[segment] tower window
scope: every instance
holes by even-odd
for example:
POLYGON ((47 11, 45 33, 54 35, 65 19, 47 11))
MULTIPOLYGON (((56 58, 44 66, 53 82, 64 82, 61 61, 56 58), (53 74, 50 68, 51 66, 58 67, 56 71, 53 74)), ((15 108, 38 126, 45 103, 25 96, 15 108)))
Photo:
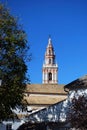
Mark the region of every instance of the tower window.
POLYGON ((51 50, 49 50, 49 56, 51 54, 51 50))
POLYGON ((50 82, 52 79, 52 73, 50 72, 48 76, 50 76, 48 78, 50 82))
POLYGON ((51 59, 49 59, 49 64, 51 64, 51 59))

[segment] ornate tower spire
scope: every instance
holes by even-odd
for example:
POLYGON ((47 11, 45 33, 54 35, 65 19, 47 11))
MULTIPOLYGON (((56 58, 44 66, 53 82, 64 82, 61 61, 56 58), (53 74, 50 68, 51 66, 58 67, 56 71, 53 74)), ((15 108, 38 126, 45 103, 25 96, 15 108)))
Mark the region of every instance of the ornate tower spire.
POLYGON ((57 84, 58 83, 57 79, 57 75, 58 67, 56 63, 55 62, 55 57, 54 48, 53 47, 51 38, 49 36, 48 43, 45 54, 45 63, 43 65, 43 78, 42 79, 44 84, 57 84))

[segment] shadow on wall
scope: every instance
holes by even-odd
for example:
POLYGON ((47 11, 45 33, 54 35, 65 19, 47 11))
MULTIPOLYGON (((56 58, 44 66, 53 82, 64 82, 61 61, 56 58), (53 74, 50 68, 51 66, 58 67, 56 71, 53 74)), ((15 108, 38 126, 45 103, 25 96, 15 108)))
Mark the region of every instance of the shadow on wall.
POLYGON ((19 127, 19 129, 17 130, 22 130, 21 128, 23 127, 23 130, 25 130, 24 128, 26 127, 26 129, 27 130, 28 130, 27 126, 28 128, 29 126, 29 130, 33 129, 32 130, 34 129, 37 130, 41 129, 40 130, 44 129, 42 130, 44 130, 49 126, 47 125, 51 126, 49 124, 53 125, 51 124, 56 124, 57 122, 57 125, 61 123, 65 123, 66 119, 66 114, 67 100, 64 100, 60 102, 50 106, 47 108, 41 110, 32 114, 28 117, 28 122, 19 127))

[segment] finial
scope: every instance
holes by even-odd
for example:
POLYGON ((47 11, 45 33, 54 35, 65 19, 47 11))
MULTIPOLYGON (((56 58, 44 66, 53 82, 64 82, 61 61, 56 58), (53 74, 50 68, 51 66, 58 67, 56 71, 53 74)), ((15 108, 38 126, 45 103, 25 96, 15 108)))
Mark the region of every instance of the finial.
POLYGON ((52 43, 51 36, 52 35, 49 35, 48 44, 51 44, 52 43))

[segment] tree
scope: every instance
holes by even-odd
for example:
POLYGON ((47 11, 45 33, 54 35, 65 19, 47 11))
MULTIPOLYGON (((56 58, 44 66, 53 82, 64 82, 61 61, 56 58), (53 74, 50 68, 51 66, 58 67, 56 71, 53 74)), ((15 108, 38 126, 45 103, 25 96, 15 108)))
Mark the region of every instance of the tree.
POLYGON ((70 122, 71 126, 77 129, 82 130, 86 130, 87 128, 87 99, 83 94, 81 97, 80 95, 77 99, 76 97, 73 98, 70 106, 68 112, 67 120, 70 122))
MULTIPOLYGON (((10 118, 12 114, 12 109, 15 109, 16 106, 21 104, 23 98, 23 94, 25 89, 25 83, 27 79, 26 76, 27 67, 25 63, 25 58, 27 51, 25 50, 29 49, 27 44, 27 40, 25 31, 23 30, 21 25, 18 24, 18 22, 17 18, 14 17, 10 12, 4 5, 0 4, 0 77, 2 80, 2 84, 0 88, 0 121, 10 118)), ((28 57, 30 60, 30 55, 28 57)))

